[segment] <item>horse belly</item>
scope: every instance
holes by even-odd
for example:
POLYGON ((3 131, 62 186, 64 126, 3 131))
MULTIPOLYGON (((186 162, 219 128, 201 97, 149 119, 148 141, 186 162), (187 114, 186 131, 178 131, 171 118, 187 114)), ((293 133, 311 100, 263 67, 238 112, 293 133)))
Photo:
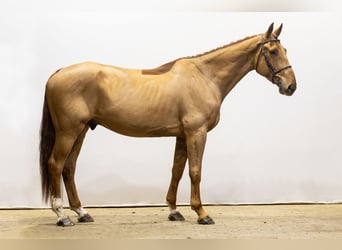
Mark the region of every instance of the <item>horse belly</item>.
POLYGON ((176 136, 182 134, 177 107, 177 106, 168 105, 165 100, 142 100, 138 98, 129 98, 128 100, 124 100, 113 103, 111 107, 101 108, 102 112, 97 115, 96 120, 98 123, 109 129, 121 134, 128 135, 126 136, 143 137, 176 136))
POLYGON ((99 118, 97 119, 98 123, 107 128, 113 131, 127 136, 140 137, 153 137, 174 136, 182 135, 180 123, 176 121, 169 122, 161 118, 158 119, 145 116, 141 116, 129 115, 125 116, 121 114, 115 113, 111 115, 111 118, 104 119, 99 118))

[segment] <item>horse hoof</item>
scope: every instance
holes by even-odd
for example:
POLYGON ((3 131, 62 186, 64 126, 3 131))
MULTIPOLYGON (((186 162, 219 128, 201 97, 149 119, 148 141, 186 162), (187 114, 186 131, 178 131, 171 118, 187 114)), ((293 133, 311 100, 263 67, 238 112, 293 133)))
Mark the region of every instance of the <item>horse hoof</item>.
POLYGON ((168 216, 168 219, 171 221, 184 221, 185 219, 180 212, 176 211, 178 212, 173 213, 168 216))
POLYGON ((65 217, 65 218, 58 220, 59 221, 55 224, 58 226, 66 227, 70 226, 74 226, 75 224, 71 221, 69 217, 65 217))
POLYGON ((82 223, 85 222, 94 222, 94 219, 88 214, 83 215, 82 217, 78 218, 78 221, 82 223))
POLYGON ((203 218, 198 220, 198 223, 202 225, 208 225, 215 224, 214 220, 211 218, 211 217, 207 216, 203 218))

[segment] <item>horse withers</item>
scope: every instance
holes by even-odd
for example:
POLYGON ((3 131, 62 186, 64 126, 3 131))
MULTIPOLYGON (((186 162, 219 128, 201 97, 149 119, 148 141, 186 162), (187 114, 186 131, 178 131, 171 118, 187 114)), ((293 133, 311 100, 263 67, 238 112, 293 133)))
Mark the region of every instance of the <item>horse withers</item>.
POLYGON ((93 219, 82 206, 78 196, 74 178, 77 159, 85 136, 89 128, 94 129, 98 124, 123 135, 138 137, 152 137, 175 136, 176 140, 172 175, 166 198, 170 211, 169 221, 181 221, 185 219, 176 208, 176 200, 178 185, 188 160, 191 183, 191 208, 198 214, 198 224, 214 224, 214 221, 203 208, 200 196, 200 187, 202 160, 208 131, 212 130, 219 121, 221 104, 226 96, 247 73, 254 70, 277 86, 281 94, 289 96, 296 91, 296 78, 286 56, 286 50, 281 44, 279 38, 283 25, 273 31, 273 22, 265 33, 252 36, 196 56, 180 58, 154 69, 147 70, 129 69, 89 62, 68 66, 57 71, 49 78, 46 87, 41 127, 40 156, 40 166, 43 197, 46 201, 50 200, 52 209, 57 215, 57 225, 62 226, 75 225, 64 212, 61 194, 61 180, 63 179, 71 210, 77 212, 79 222, 93 222, 93 219))

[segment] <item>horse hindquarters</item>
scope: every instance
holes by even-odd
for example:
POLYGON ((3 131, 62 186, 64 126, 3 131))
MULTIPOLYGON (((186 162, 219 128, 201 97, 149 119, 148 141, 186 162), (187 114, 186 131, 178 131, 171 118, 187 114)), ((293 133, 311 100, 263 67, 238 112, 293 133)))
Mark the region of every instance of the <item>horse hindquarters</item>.
MULTIPOLYGON (((50 198, 52 209, 58 217, 57 225, 64 226, 75 225, 71 221, 65 214, 63 210, 63 203, 61 197, 61 181, 62 173, 71 208, 79 215, 79 221, 93 221, 93 219, 83 219, 85 215, 90 218, 91 218, 81 206, 74 181, 74 176, 77 158, 85 135, 89 127, 87 124, 79 123, 75 126, 64 124, 64 129, 59 128, 57 131, 54 125, 52 116, 49 109, 47 97, 45 96, 40 134, 40 167, 43 199, 46 203, 50 198)), ((61 125, 63 120, 59 120, 57 124, 61 125)), ((55 112, 57 108, 53 107, 55 112)))

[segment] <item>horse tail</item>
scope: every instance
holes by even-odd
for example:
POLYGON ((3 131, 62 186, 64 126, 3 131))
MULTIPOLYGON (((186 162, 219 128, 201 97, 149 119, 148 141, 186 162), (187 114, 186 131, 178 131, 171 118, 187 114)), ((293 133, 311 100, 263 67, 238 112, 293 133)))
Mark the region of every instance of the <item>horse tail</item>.
POLYGON ((41 124, 40 131, 40 169, 41 179, 42 197, 45 202, 48 202, 51 194, 50 191, 50 180, 48 166, 48 160, 51 155, 55 141, 55 130, 52 121, 48 105, 47 102, 46 95, 45 93, 43 108, 41 124))

